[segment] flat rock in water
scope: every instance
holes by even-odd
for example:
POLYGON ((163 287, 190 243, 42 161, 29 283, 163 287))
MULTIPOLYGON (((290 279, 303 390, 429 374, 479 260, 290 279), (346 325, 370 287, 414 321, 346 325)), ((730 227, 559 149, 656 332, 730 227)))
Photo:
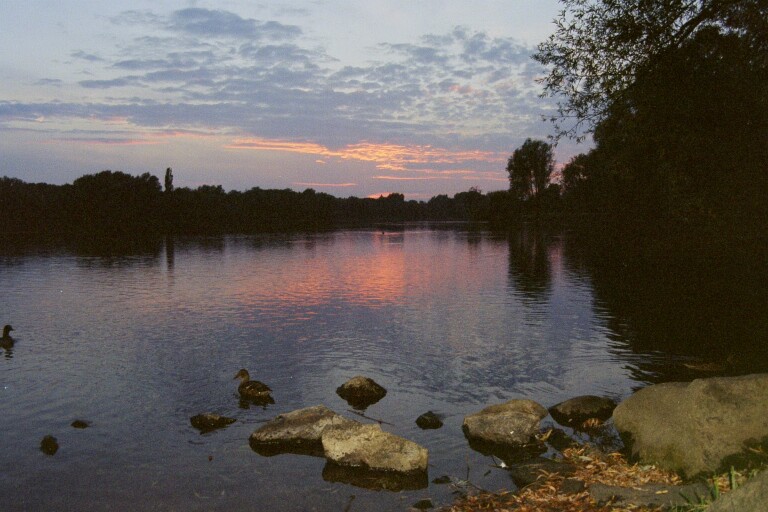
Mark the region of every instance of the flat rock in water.
POLYGON ((544 407, 534 401, 525 399, 514 399, 505 403, 489 406, 476 413, 465 416, 462 428, 467 438, 498 445, 522 445, 530 443, 540 428, 540 420, 549 414, 544 407))
POLYGON ((386 389, 368 377, 360 376, 355 376, 337 388, 336 393, 345 400, 355 409, 363 409, 381 400, 387 393, 386 389))
POLYGON ((208 432, 225 427, 235 422, 236 418, 231 418, 212 413, 201 413, 190 418, 191 425, 202 432, 208 432))
POLYGON ((616 402, 608 398, 591 395, 582 396, 575 397, 550 407, 549 412, 554 420, 561 425, 579 429, 584 422, 589 419, 596 418, 602 422, 610 418, 616 406, 616 402))
POLYGON ((250 443, 253 448, 261 453, 268 454, 291 452, 322 456, 322 447, 321 440, 323 432, 331 426, 339 429, 360 426, 359 422, 345 418, 322 405, 318 405, 279 415, 252 433, 250 437, 250 443))
POLYGON ((768 441, 768 373, 736 377, 723 377, 695 380, 690 383, 669 383, 653 385, 640 390, 618 405, 613 414, 614 424, 630 448, 632 455, 642 461, 692 477, 698 474, 726 470, 732 464, 737 467, 749 459, 745 448, 750 442, 768 441))
POLYGON ((380 426, 376 424, 369 424, 351 428, 327 428, 322 435, 322 443, 325 457, 337 465, 359 467, 377 471, 391 471, 404 473, 427 472, 428 454, 427 449, 413 442, 392 434, 382 431, 380 426))
POLYGON ((768 471, 764 470, 763 471, 745 483, 740 487, 732 491, 722 495, 712 503, 707 512, 759 511, 765 509, 768 505, 768 471))
POLYGON ((609 503, 619 506, 640 506, 650 508, 656 508, 660 507, 666 509, 677 506, 684 506, 701 503, 702 499, 709 498, 709 489, 707 485, 701 482, 681 486, 676 486, 660 484, 646 484, 639 487, 620 487, 597 483, 588 486, 588 491, 591 497, 600 504, 609 503))

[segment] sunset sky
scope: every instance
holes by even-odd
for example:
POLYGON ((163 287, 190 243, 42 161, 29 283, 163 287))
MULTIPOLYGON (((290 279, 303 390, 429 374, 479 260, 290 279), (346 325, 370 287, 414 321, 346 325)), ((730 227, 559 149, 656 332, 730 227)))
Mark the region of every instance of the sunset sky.
MULTIPOLYGON (((507 188, 506 159, 527 137, 544 139, 552 129, 541 117, 553 111, 553 100, 539 98, 542 68, 529 57, 551 31, 559 6, 557 0, 399 1, 336 0, 184 1, 4 0, 0 8, 0 174, 30 182, 70 183, 77 177, 107 169, 162 176, 166 167, 173 167, 176 186, 222 185, 227 190, 253 188, 313 189, 342 197, 364 197, 400 191, 410 199, 427 199, 438 194, 454 194, 474 186, 485 192, 507 188)), ((585 148, 563 141, 555 151, 560 164, 585 148)))

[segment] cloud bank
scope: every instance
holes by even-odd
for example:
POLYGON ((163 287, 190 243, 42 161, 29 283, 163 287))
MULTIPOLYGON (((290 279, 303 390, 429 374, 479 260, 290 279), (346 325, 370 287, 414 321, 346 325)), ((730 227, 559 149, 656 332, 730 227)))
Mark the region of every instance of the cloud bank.
MULTIPOLYGON (((70 53, 73 65, 83 69, 83 78, 72 82, 58 76, 45 76, 29 86, 70 90, 67 100, 54 98, 49 101, 0 101, 0 131, 29 130, 47 133, 52 142, 115 145, 168 143, 169 135, 215 137, 225 149, 309 154, 318 167, 342 160, 371 163, 377 171, 388 170, 392 175, 372 174, 371 179, 400 180, 465 179, 472 176, 490 182, 504 181, 503 167, 508 154, 527 137, 545 137, 547 128, 540 118, 551 106, 538 97, 540 90, 534 79, 543 72, 530 57, 534 49, 511 38, 499 38, 460 25, 447 33, 423 35, 417 42, 383 42, 367 50, 365 64, 348 65, 331 55, 300 26, 243 17, 233 12, 200 8, 186 8, 164 14, 148 11, 126 11, 109 20, 117 33, 128 34, 101 48, 73 48, 70 53), (114 125, 101 133, 89 133, 85 125, 114 125)), ((294 183, 325 183, 311 179, 294 183)))

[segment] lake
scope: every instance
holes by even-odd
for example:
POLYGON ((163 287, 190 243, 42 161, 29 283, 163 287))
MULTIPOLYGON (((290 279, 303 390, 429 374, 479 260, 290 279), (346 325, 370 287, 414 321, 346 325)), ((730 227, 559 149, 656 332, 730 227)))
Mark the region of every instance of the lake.
POLYGON ((489 490, 513 487, 510 477, 492 459, 470 449, 461 431, 462 416, 513 398, 530 398, 547 407, 576 395, 595 394, 621 399, 651 382, 768 370, 764 297, 729 278, 686 286, 629 272, 626 263, 592 257, 564 234, 521 233, 497 234, 460 225, 424 224, 307 234, 179 238, 127 253, 94 251, 83 247, 33 245, 4 247, 0 252, 0 323, 14 325, 15 346, 0 353, 0 509, 36 511, 63 510, 285 510, 289 511, 402 510, 428 496, 437 505, 449 504, 454 496, 451 485, 430 483, 426 489, 397 492, 369 489, 324 477, 324 459, 298 455, 261 456, 250 448, 247 437, 264 422, 281 413, 321 403, 347 417, 363 421, 334 390, 358 373, 372 378, 388 390, 387 396, 364 413, 387 422, 382 428, 429 448, 429 481, 447 475, 489 490), (275 405, 241 408, 233 377, 241 367, 272 387, 275 405), (191 415, 209 411, 238 418, 230 427, 202 435, 189 424, 191 415), (440 430, 420 430, 414 420, 429 409, 444 417, 440 430), (46 435, 57 437, 60 448, 53 457, 40 452, 40 440, 46 435), (85 430, 69 426, 75 418, 91 422, 85 430), (715 362, 723 368, 699 370, 696 365, 715 362))

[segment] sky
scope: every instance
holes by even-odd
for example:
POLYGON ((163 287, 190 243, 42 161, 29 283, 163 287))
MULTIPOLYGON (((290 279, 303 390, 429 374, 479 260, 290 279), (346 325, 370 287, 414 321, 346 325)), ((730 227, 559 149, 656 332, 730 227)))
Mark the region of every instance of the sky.
MULTIPOLYGON (((540 97, 543 68, 531 58, 537 45, 555 29, 552 22, 560 8, 556 0, 365 0, 195 1, 3 0, 0 11, 0 175, 31 182, 66 184, 83 175, 110 169, 136 175, 148 172, 162 178, 167 167, 172 167, 175 187, 222 185, 225 190, 288 188, 298 191, 310 188, 339 197, 375 197, 398 191, 409 199, 426 200, 441 193, 451 195, 475 187, 484 192, 509 188, 505 161, 527 138, 546 139, 553 127, 542 118, 554 112, 555 100, 540 97)), ((564 140, 554 150, 559 165, 586 149, 564 140)))

